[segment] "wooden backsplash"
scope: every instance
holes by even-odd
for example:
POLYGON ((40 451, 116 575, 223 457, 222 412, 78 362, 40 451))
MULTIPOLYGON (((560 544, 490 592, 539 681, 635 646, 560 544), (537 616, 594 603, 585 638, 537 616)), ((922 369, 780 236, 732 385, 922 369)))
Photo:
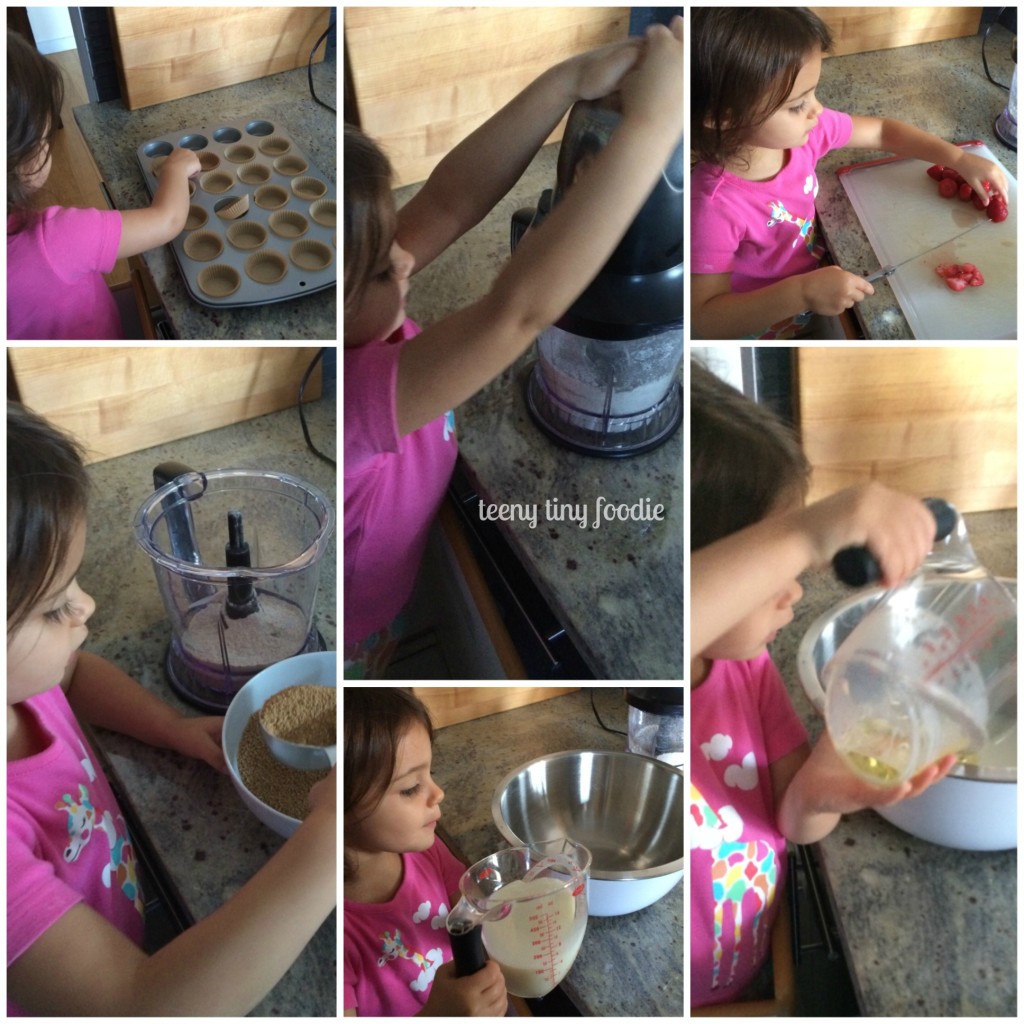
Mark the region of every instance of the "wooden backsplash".
POLYGON ((1017 353, 1015 348, 949 347, 917 348, 828 348, 808 346, 798 349, 799 418, 803 447, 813 467, 810 502, 851 485, 876 480, 920 497, 934 496, 946 499, 963 512, 1015 508, 1017 485, 1017 353))
MULTIPOLYGON (((110 10, 125 106, 131 110, 306 66, 314 42, 327 27, 330 7, 124 7, 112 6, 110 10)), ((320 46, 313 63, 323 61, 324 47, 320 46)))
MULTIPOLYGON (((296 405, 299 383, 318 349, 281 347, 241 348, 191 348, 83 347, 67 348, 7 348, 9 379, 13 376, 22 403, 79 438, 88 447, 86 462, 95 462, 296 405)), ((321 369, 319 364, 306 389, 306 399, 318 398, 321 390, 321 369)))
MULTIPOLYGON (((395 168, 398 186, 424 180, 444 155, 546 69, 571 56, 628 36, 629 8, 617 7, 565 8, 556 6, 535 8, 449 7, 400 8, 350 7, 343 11, 347 62, 363 129, 383 146, 395 168)), ((548 141, 561 139, 561 124, 548 141)))
POLYGON ((954 6, 908 7, 885 6, 881 7, 810 7, 830 28, 834 42, 832 56, 886 49, 977 34, 983 8, 954 6))

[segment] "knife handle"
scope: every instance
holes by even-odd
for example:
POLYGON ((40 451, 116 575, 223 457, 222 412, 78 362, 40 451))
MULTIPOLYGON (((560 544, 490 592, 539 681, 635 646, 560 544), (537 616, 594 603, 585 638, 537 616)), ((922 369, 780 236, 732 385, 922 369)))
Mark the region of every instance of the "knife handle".
MULTIPOLYGON (((835 574, 840 580, 848 585, 857 587, 873 583, 881 578, 881 568, 877 560, 866 546, 853 546, 841 550, 834 556, 832 563, 835 574)), ((922 501, 928 507, 936 521, 935 541, 942 540, 954 531, 957 525, 958 517, 957 509, 940 498, 927 498, 922 501)))

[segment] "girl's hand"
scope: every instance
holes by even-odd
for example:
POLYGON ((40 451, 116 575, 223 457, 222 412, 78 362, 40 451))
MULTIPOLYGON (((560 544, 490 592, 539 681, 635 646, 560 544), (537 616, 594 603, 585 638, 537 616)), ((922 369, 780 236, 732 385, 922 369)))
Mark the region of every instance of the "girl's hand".
POLYGON ((194 151, 182 148, 175 148, 160 168, 161 174, 165 174, 169 170, 182 174, 186 177, 191 177, 201 172, 202 168, 198 157, 194 151))
POLYGON ((632 71, 624 77, 620 86, 623 114, 625 118, 663 121, 673 134, 681 136, 683 129, 684 90, 683 59, 683 19, 677 15, 672 21, 670 29, 658 24, 647 27, 646 44, 640 60, 632 71))
POLYGON ((578 99, 591 100, 603 97, 617 90, 624 75, 632 69, 642 51, 643 41, 637 38, 607 45, 584 54, 575 59, 577 63, 577 82, 576 91, 578 99))
POLYGON ((801 293, 805 307, 820 315, 829 316, 836 316, 875 292, 872 284, 860 277, 836 266, 827 266, 800 276, 801 293))
POLYGON ((936 525, 930 510, 918 499, 890 489, 875 481, 839 492, 794 513, 812 546, 814 554, 812 564, 826 566, 837 552, 848 546, 865 545, 880 563, 883 585, 890 588, 898 585, 916 571, 934 544, 936 525))
POLYGON ((490 960, 475 974, 456 979, 454 961, 443 964, 436 972, 431 988, 430 995, 419 1016, 504 1016, 509 1005, 504 978, 496 961, 490 960))
POLYGON ((993 162, 977 155, 960 150, 961 155, 951 166, 962 175, 978 195, 984 197, 986 207, 989 201, 989 194, 982 182, 988 180, 995 191, 1009 202, 1009 190, 1008 183, 1002 168, 993 162))
POLYGON ((948 755, 924 769, 911 779, 894 787, 883 787, 870 784, 853 773, 836 750, 829 735, 825 731, 798 774, 808 773, 803 780, 805 793, 815 793, 815 813, 848 814, 868 808, 886 807, 919 795, 947 775, 957 761, 956 755, 948 755))
POLYGON ((329 811, 336 814, 336 783, 337 769, 336 764, 327 776, 312 786, 309 793, 308 800, 310 811, 329 811))
POLYGON ((223 718, 219 716, 190 717, 182 716, 175 723, 168 744, 172 748, 185 755, 205 762, 223 774, 227 774, 227 767, 221 744, 223 725, 223 718))

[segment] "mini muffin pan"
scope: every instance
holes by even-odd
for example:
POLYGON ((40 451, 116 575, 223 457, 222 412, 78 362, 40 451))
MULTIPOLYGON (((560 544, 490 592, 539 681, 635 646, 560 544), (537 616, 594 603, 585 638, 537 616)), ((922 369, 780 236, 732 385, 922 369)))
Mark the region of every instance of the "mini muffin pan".
POLYGON ((146 140, 135 151, 150 196, 158 189, 160 166, 175 147, 192 149, 199 158, 203 170, 189 181, 190 207, 185 229, 170 244, 186 286, 194 301, 211 308, 255 306, 290 299, 336 286, 336 187, 332 180, 311 162, 281 126, 266 120, 256 119, 238 123, 226 122, 180 130, 146 140))

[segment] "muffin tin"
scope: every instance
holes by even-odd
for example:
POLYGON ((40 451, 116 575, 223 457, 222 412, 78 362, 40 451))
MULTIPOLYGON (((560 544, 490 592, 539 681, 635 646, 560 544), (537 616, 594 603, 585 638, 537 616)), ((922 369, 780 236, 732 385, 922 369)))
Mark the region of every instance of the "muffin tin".
POLYGON ((242 122, 217 122, 213 125, 185 129, 148 139, 137 147, 136 156, 151 197, 157 191, 160 165, 175 147, 192 149, 199 158, 204 170, 190 181, 190 209, 185 228, 170 244, 189 293, 195 301, 210 308, 234 308, 278 302, 336 286, 336 189, 334 183, 308 159, 283 127, 268 120, 254 119, 242 122))

